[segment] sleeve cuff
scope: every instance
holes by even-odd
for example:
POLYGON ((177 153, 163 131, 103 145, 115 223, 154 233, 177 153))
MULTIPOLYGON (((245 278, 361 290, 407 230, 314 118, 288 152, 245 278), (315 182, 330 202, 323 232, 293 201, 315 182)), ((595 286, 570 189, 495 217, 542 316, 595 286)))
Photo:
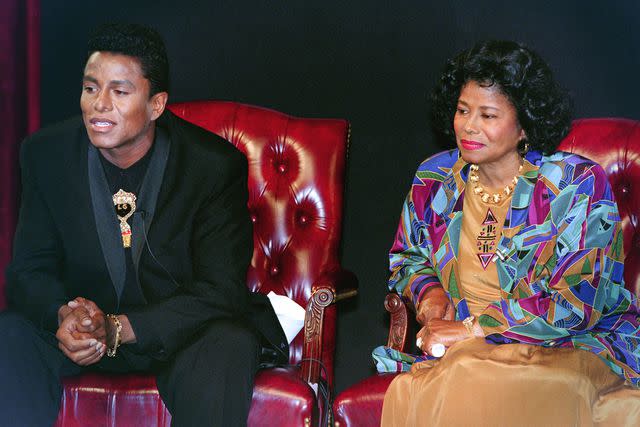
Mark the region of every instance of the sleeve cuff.
POLYGON ((58 323, 58 311, 65 302, 60 303, 55 303, 48 306, 42 315, 40 325, 41 329, 46 330, 55 334, 59 326, 58 323))
POLYGON ((120 314, 126 315, 136 338, 136 343, 132 345, 132 350, 136 353, 145 353, 158 360, 166 360, 168 357, 167 352, 164 348, 160 340, 154 339, 153 325, 149 322, 146 321, 146 316, 142 313, 135 311, 132 311, 120 314))
POLYGON ((419 288, 417 286, 416 292, 412 292, 414 305, 417 307, 424 297, 427 291, 432 288, 437 286, 442 287, 440 281, 434 280, 436 281, 427 281, 423 282, 419 288))

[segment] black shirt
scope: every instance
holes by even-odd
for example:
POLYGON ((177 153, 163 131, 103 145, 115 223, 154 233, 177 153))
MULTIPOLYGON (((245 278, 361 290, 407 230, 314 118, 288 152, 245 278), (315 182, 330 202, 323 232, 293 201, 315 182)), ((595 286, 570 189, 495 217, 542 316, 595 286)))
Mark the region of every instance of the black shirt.
MULTIPOLYGON (((100 158, 110 191, 114 195, 121 189, 129 193, 133 193, 139 200, 139 192, 147 170, 152 155, 154 144, 142 158, 126 169, 122 169, 108 161, 101 153, 100 158)), ((123 308, 129 306, 141 305, 147 303, 137 277, 133 261, 131 247, 127 248, 122 247, 125 252, 126 272, 125 286, 120 301, 120 307, 123 308)), ((129 226, 132 226, 132 221, 133 215, 128 220, 129 226)), ((132 238, 140 238, 143 236, 132 236, 132 238)), ((114 204, 114 213, 117 217, 115 205, 114 204)))

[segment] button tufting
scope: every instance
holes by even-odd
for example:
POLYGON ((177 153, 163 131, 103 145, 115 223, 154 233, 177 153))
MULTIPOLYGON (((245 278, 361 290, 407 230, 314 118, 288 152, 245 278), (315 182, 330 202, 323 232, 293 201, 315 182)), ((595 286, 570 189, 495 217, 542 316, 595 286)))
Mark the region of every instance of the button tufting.
POLYGON ((630 191, 630 190, 628 186, 626 185, 624 185, 621 190, 624 195, 625 193, 625 195, 631 192, 630 191))
POLYGON ((255 214, 252 214, 251 213, 250 218, 252 222, 252 223, 256 223, 257 219, 257 216, 255 214))
POLYGON ((279 268, 276 266, 272 266, 269 271, 270 275, 273 276, 277 275, 279 272, 279 268))
POLYGON ((286 173, 288 169, 288 167, 286 163, 281 162, 281 163, 278 164, 277 167, 278 172, 282 174, 286 173))
POLYGON ((303 214, 299 216, 299 222, 302 224, 306 224, 308 220, 308 217, 305 215, 303 214))

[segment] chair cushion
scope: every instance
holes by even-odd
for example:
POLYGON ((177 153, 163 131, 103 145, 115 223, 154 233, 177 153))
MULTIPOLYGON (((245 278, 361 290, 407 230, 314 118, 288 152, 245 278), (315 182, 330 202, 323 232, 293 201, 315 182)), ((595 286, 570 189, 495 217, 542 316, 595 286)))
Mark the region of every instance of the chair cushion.
POLYGON ((398 375, 394 373, 385 373, 369 377, 353 385, 339 394, 333 404, 334 416, 336 423, 336 427, 354 426, 363 427, 378 427, 380 424, 384 395, 391 382, 398 375))
POLYGON ((277 368, 260 371, 256 376, 252 403, 247 424, 253 427, 260 426, 272 426, 295 427, 317 425, 319 417, 315 393, 308 383, 298 377, 299 368, 287 367, 289 368, 277 368))
POLYGON ((155 376, 135 374, 121 375, 85 374, 80 376, 63 378, 63 395, 56 427, 79 427, 93 425, 115 425, 124 427, 146 425, 169 426, 171 418, 160 397, 156 387, 155 376))
MULTIPOLYGON (((148 375, 120 375, 86 374, 81 376, 64 378, 63 397, 56 427, 111 426, 124 427, 146 425, 169 427, 171 416, 161 400, 156 385, 155 377, 148 375)), ((316 425, 318 418, 315 393, 308 384, 298 377, 298 368, 277 368, 261 371, 256 375, 252 405, 250 411, 248 424, 252 426, 293 426, 316 425)))

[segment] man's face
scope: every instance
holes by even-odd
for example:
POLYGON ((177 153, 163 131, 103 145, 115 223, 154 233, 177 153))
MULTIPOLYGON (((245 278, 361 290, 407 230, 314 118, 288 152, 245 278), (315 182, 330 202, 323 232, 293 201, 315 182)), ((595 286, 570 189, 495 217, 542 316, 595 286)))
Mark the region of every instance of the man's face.
POLYGON ((154 132, 153 121, 158 118, 164 109, 167 97, 166 91, 149 97, 150 83, 143 75, 140 63, 136 58, 116 53, 102 52, 94 52, 89 58, 85 67, 80 104, 84 122, 90 140, 93 145, 114 157, 131 151, 135 151, 140 147, 152 143, 154 132))

